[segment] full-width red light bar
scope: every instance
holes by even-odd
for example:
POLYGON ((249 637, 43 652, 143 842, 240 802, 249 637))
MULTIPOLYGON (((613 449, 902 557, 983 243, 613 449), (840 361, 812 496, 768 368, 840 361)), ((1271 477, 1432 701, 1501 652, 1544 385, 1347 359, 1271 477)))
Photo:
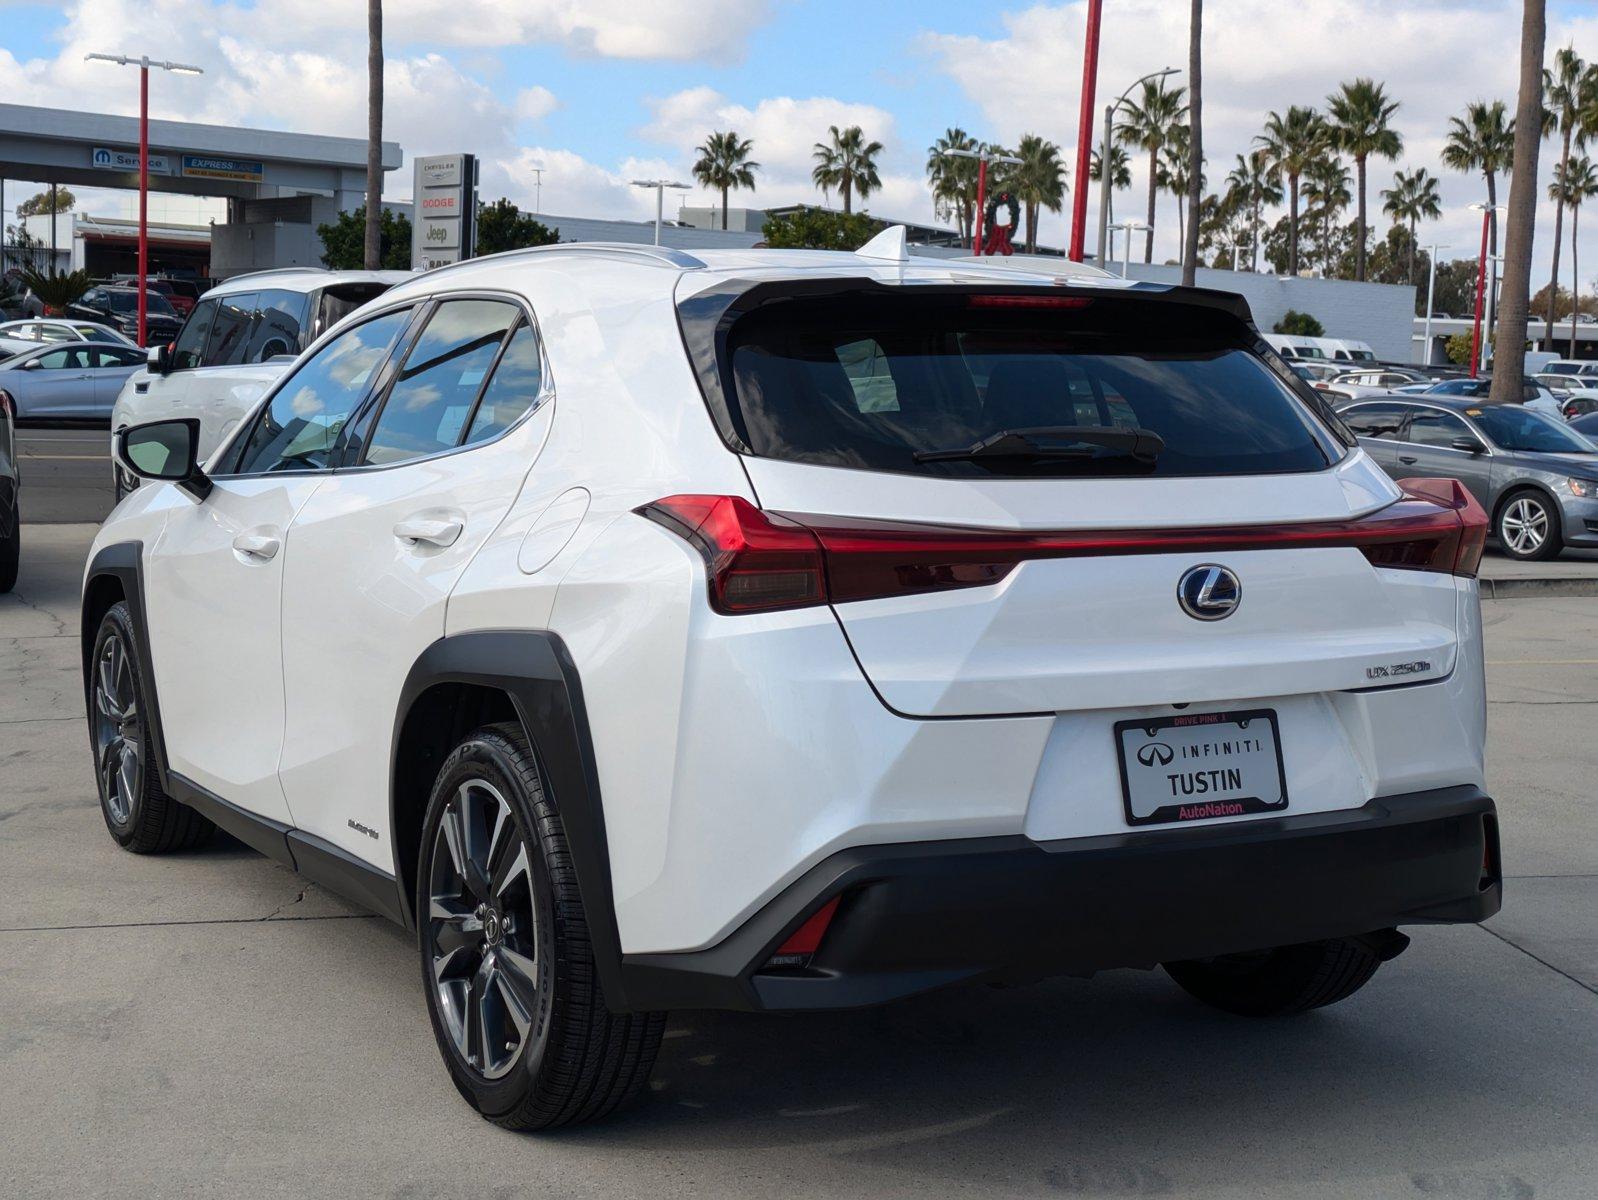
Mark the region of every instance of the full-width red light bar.
POLYGON ((1003 579, 1020 562, 1037 559, 1140 554, 1186 553, 1201 556, 1230 551, 1311 547, 1358 547, 1375 566, 1475 576, 1485 545, 1487 514, 1463 486, 1451 479, 1403 480, 1404 498, 1369 516, 1352 520, 1264 525, 1019 533, 821 516, 766 513, 740 497, 683 495, 664 498, 636 510, 688 539, 706 559, 713 608, 724 613, 767 611, 991 584, 1003 579))

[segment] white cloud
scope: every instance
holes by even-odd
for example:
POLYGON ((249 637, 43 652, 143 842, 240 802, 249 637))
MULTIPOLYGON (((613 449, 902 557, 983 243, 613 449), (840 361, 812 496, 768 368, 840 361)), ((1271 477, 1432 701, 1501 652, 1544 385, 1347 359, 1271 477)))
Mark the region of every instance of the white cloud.
MULTIPOLYGON (((1399 163, 1371 162, 1369 191, 1373 225, 1380 222, 1378 190, 1389 185, 1394 168, 1423 166, 1441 178, 1446 218, 1422 230, 1424 240, 1448 243, 1443 258, 1474 254, 1480 221, 1465 206, 1482 197, 1482 181, 1443 169, 1438 157, 1450 117, 1472 100, 1504 98, 1512 106, 1517 84, 1518 4, 1459 5, 1438 0, 1416 0, 1403 6, 1386 0, 1316 0, 1315 4, 1285 5, 1276 0, 1210 0, 1204 12, 1204 137, 1212 189, 1261 128, 1266 113, 1294 104, 1324 107, 1324 98, 1343 80, 1360 74, 1380 80, 1402 105, 1395 120, 1407 143, 1399 163)), ((959 85, 999 140, 1014 141, 1024 130, 1059 141, 1074 164, 1086 4, 1077 1, 1060 5, 1041 4, 1003 14, 1001 35, 988 38, 931 33, 920 36, 920 48, 959 85)), ((1138 76, 1168 65, 1186 70, 1189 7, 1164 0, 1124 0, 1104 10, 1094 139, 1105 105, 1138 76)), ((1562 20, 1555 13, 1548 32, 1549 53, 1573 38, 1590 59, 1598 48, 1598 17, 1562 20)), ((1156 260, 1177 255, 1175 200, 1166 193, 1160 198, 1156 260)), ((1148 162, 1135 156, 1133 189, 1117 201, 1117 209, 1143 214, 1148 162)), ((1534 278, 1546 275, 1548 247, 1539 242, 1534 278)), ((1556 150, 1545 142, 1541 175, 1546 183, 1556 150)), ((1551 231, 1551 205, 1539 229, 1551 231)))
POLYGON ((516 96, 515 113, 518 119, 526 121, 538 121, 551 113, 558 105, 558 101, 553 92, 542 86, 537 85, 521 89, 516 96))

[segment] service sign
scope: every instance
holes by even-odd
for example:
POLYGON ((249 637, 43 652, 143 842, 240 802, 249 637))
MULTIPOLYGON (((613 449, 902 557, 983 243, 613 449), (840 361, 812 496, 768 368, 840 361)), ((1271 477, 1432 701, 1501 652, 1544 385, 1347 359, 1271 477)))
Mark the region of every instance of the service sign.
MULTIPOLYGON (((131 173, 137 173, 139 169, 139 155, 137 150, 125 150, 97 147, 91 153, 91 164, 95 169, 131 173)), ((172 170, 171 160, 168 156, 151 154, 148 159, 148 169, 151 174, 170 174, 172 170)))

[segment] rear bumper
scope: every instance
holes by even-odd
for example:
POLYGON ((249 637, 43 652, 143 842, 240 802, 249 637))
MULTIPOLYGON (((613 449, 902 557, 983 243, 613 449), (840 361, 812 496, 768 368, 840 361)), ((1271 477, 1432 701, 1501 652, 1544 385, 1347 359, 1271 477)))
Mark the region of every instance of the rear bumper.
POLYGON ((1494 803, 1468 785, 1382 798, 1355 810, 1040 843, 1014 836, 862 847, 841 851, 815 866, 720 944, 696 952, 623 956, 624 1002, 629 1009, 709 1008, 762 1010, 823 1009, 875 1004, 969 978, 1037 978, 1244 951, 1415 924, 1479 922, 1499 911, 1501 883, 1494 803), (842 898, 820 949, 804 968, 761 970, 786 938, 834 895, 842 898))

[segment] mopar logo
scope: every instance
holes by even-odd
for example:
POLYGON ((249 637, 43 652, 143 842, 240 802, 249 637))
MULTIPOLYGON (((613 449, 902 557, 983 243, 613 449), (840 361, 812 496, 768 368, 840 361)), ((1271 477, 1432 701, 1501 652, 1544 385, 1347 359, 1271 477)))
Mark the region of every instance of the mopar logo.
POLYGON ((1170 746, 1162 742, 1147 743, 1136 751, 1137 762, 1146 767, 1155 766, 1167 766, 1173 761, 1174 751, 1170 746))
POLYGON ((1188 615, 1199 620, 1212 621, 1227 617, 1237 608, 1241 597, 1241 585, 1237 576, 1229 569, 1215 564, 1204 564, 1191 568, 1182 575, 1178 585, 1178 603, 1188 615))

